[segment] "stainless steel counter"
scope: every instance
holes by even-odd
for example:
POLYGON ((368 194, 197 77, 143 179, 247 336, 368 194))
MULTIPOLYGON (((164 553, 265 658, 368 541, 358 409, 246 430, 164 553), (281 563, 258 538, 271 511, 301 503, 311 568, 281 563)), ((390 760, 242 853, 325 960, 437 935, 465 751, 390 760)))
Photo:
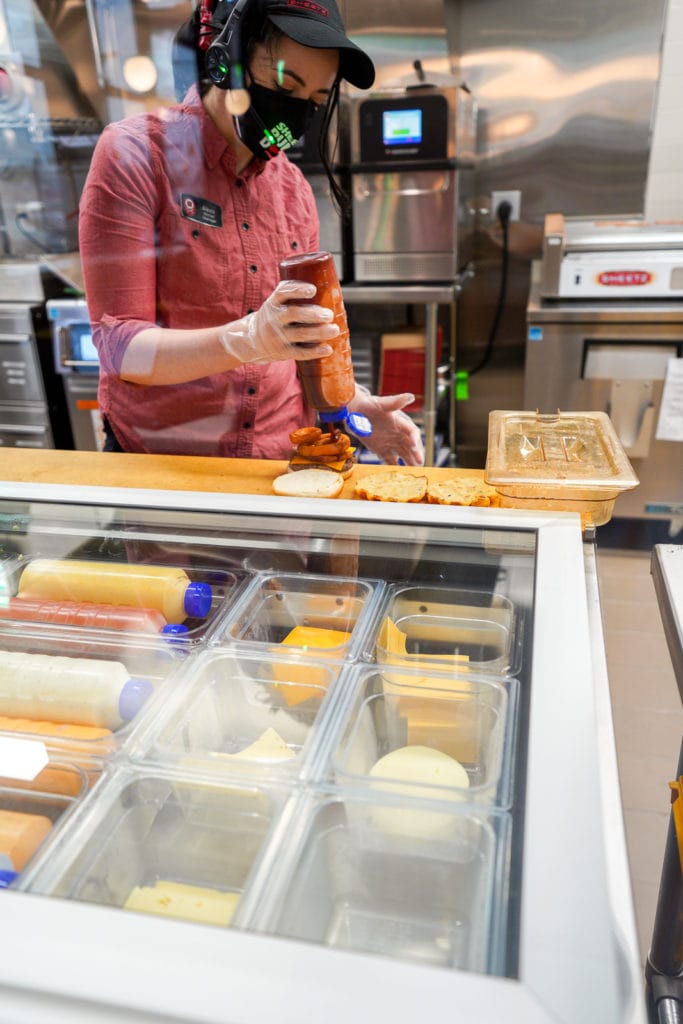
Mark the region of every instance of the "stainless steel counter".
MULTIPOLYGON (((650 1019, 665 1024, 681 1024, 683 1017, 683 880, 679 837, 677 833, 675 814, 672 808, 664 853, 652 939, 646 967, 646 996, 650 1019)), ((683 545, 656 545, 652 552, 651 570, 667 642, 681 699, 683 702, 683 545)), ((682 742, 677 768, 671 767, 671 779, 679 782, 683 775, 683 746, 682 742)), ((672 794, 672 802, 683 798, 672 794)), ((663 806, 666 794, 662 793, 663 806)))
POLYGON ((682 702, 683 702, 683 545, 661 545, 654 546, 652 558, 652 576, 657 595, 667 641, 682 702))

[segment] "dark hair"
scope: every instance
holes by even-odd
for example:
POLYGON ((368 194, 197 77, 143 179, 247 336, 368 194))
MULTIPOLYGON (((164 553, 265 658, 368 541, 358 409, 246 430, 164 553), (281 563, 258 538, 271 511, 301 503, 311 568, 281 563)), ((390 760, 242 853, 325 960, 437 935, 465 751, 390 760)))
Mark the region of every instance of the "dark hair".
MULTIPOLYGON (((181 101, 191 86, 196 84, 202 98, 213 84, 206 71, 206 50, 200 47, 199 40, 202 29, 197 6, 192 17, 181 26, 174 37, 172 59, 176 98, 181 101)), ((333 163, 338 141, 331 145, 330 136, 330 126, 339 107, 340 79, 338 75, 326 100, 318 141, 318 151, 323 168, 327 177, 334 204, 344 220, 348 220, 350 213, 350 199, 333 172, 333 163)), ((252 2, 243 16, 242 23, 242 39, 247 65, 256 46, 263 44, 270 50, 285 35, 261 12, 259 2, 252 2)))

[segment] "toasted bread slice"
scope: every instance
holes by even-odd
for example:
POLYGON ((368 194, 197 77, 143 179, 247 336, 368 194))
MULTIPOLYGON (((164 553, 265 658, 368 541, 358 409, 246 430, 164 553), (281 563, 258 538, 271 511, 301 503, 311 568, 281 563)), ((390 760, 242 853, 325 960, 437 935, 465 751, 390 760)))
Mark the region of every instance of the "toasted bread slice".
POLYGON ((368 475, 357 482, 355 490, 356 495, 364 499, 390 502, 420 502, 426 494, 428 481, 426 476, 418 476, 396 471, 368 475))
POLYGON ((296 472, 288 472, 277 477, 273 482, 273 492, 278 495, 315 498, 333 498, 338 496, 343 488, 344 476, 339 472, 312 467, 296 472))
POLYGON ((500 505, 499 495, 495 489, 478 478, 454 478, 450 480, 442 480, 430 483, 427 490, 427 503, 450 505, 487 507, 500 505))

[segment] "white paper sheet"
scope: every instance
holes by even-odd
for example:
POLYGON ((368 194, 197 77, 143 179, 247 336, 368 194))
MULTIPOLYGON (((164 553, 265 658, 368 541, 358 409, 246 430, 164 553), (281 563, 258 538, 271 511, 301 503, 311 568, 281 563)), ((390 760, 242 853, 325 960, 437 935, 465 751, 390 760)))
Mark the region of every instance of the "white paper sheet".
POLYGON ((659 418, 656 431, 656 440, 683 442, 683 358, 675 358, 668 361, 659 418))
POLYGON ((47 764, 49 760, 45 745, 42 741, 30 740, 16 737, 0 737, 0 776, 27 781, 34 779, 47 764))

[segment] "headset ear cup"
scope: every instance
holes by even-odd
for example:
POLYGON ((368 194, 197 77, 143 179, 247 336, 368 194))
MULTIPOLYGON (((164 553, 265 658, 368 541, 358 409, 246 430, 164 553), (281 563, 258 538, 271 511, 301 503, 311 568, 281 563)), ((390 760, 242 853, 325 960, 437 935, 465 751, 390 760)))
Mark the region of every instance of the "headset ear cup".
POLYGON ((215 85, 223 89, 230 89, 231 85, 230 64, 230 60, 227 46, 222 43, 212 43, 207 52, 206 67, 208 76, 215 85))

